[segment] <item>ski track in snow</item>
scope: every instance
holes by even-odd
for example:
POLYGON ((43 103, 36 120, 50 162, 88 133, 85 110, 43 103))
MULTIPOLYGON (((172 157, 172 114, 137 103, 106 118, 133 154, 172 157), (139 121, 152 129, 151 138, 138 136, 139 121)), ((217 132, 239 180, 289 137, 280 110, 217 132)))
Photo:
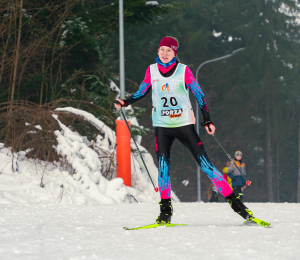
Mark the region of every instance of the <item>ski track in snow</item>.
POLYGON ((299 259, 300 251, 300 213, 299 204, 251 203, 246 203, 256 217, 272 223, 270 228, 242 225, 243 219, 231 210, 227 203, 173 203, 174 210, 173 223, 188 223, 188 226, 167 228, 163 227, 154 229, 126 231, 123 227, 135 227, 153 223, 159 211, 159 205, 142 203, 137 204, 89 205, 84 206, 68 205, 28 205, 20 204, 8 205, 1 202, 0 207, 1 214, 0 219, 0 259, 10 260, 15 259, 29 260, 54 259, 78 260, 82 259, 121 260, 160 259, 169 260, 182 259, 259 260, 299 259))

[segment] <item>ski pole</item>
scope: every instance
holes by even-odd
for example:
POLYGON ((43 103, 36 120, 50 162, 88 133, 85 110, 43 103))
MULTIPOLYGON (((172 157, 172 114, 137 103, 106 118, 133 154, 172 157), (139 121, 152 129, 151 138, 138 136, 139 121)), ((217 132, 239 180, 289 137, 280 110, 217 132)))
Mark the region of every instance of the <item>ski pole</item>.
MULTIPOLYGON (((153 185, 155 192, 158 192, 158 187, 155 187, 155 186, 149 172, 147 167, 142 156, 142 154, 138 147, 138 146, 134 138, 133 137, 131 130, 127 122, 127 121, 126 117, 124 113, 121 108, 121 110, 120 110, 124 119, 131 136, 131 137, 133 140, 140 155, 140 157, 144 165, 144 167, 145 167, 149 177, 153 185)), ((119 101, 115 100, 114 103, 120 105, 121 105, 119 101)))
MULTIPOLYGON (((227 153, 225 149, 218 140, 215 136, 216 135, 212 135, 222 149, 224 151, 227 156, 239 171, 244 179, 245 179, 246 183, 246 186, 250 186, 251 185, 251 181, 246 179, 246 178, 243 174, 239 168, 233 160, 230 155, 230 154, 227 153)), ((209 130, 211 131, 210 127, 209 130)))

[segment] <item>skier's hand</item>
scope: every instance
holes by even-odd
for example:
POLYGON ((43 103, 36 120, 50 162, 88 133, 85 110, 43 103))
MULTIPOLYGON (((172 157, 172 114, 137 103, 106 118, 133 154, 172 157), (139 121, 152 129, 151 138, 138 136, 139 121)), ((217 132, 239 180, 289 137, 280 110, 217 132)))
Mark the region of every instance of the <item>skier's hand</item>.
POLYGON ((122 106, 126 105, 125 104, 125 102, 124 101, 120 99, 116 99, 116 101, 117 101, 121 104, 118 104, 114 103, 115 108, 119 110, 121 110, 122 106))
POLYGON ((215 129, 215 126, 212 124, 208 125, 210 126, 205 126, 205 128, 208 134, 213 135, 214 135, 216 127, 215 129))

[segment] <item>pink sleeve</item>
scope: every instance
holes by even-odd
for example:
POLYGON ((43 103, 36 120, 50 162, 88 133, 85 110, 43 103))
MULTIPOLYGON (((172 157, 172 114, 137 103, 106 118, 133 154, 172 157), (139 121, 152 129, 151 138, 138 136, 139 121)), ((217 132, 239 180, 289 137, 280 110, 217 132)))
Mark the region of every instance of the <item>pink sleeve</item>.
POLYGON ((144 81, 143 79, 143 83, 150 84, 151 86, 151 77, 150 70, 150 66, 149 66, 146 71, 144 81))
POLYGON ((191 71, 188 66, 186 66, 185 75, 185 83, 186 85, 191 84, 195 82, 196 82, 196 81, 191 71))

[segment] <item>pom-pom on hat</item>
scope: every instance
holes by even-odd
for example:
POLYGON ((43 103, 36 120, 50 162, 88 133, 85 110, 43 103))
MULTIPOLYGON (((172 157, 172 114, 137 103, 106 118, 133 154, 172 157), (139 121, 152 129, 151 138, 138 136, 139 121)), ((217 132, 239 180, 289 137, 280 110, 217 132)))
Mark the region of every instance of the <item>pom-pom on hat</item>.
POLYGON ((242 152, 240 151, 236 151, 235 154, 235 156, 240 155, 242 156, 242 152))
POLYGON ((170 48, 174 51, 175 57, 177 54, 177 50, 179 46, 178 42, 172 37, 167 36, 167 37, 162 38, 162 40, 161 40, 158 48, 160 48, 162 46, 166 46, 170 48))

